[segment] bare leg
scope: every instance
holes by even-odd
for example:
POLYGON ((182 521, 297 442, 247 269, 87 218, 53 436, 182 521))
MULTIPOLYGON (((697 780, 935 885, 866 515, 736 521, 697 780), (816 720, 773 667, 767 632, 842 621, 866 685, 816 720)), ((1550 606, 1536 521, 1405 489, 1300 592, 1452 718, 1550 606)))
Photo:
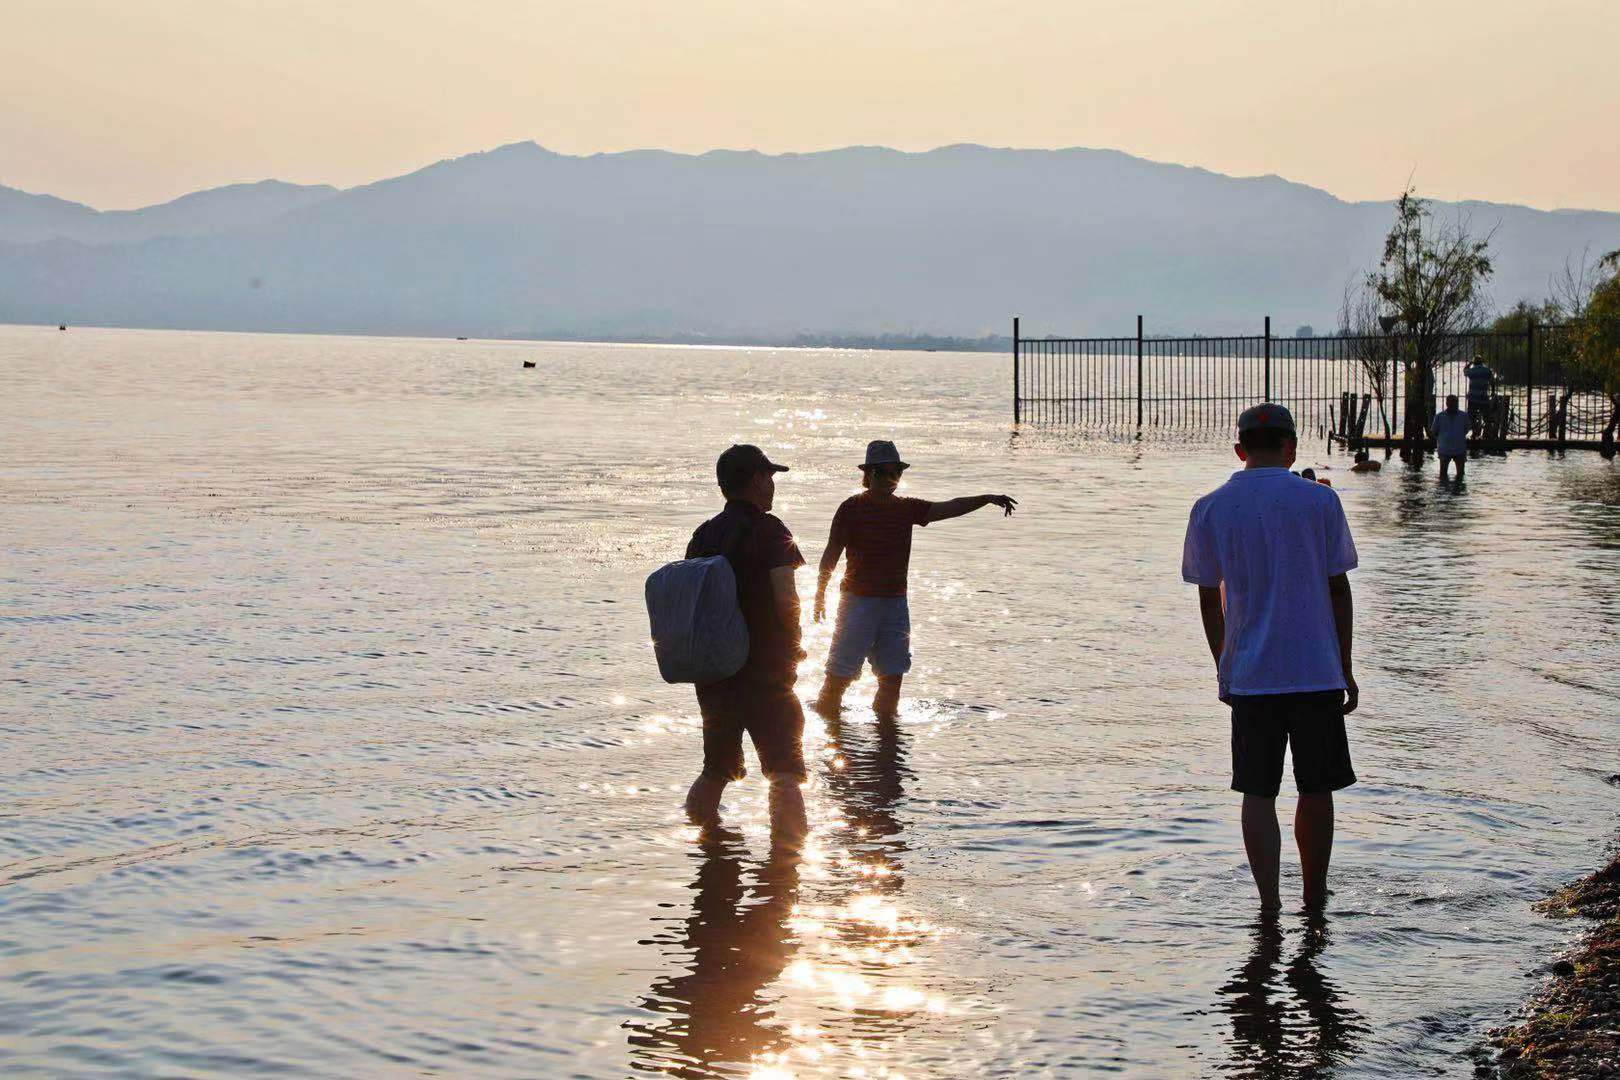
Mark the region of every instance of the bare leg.
POLYGON ((1334 832, 1334 809, 1332 792, 1313 794, 1300 794, 1295 814, 1295 834, 1300 854, 1303 880, 1303 898, 1307 909, 1319 909, 1325 906, 1327 895, 1327 879, 1334 832))
POLYGON ((879 675, 877 679, 878 687, 873 704, 874 710, 879 718, 891 719, 897 716, 900 691, 904 675, 879 675))
POLYGON ((1260 898, 1262 912, 1279 910, 1280 829, 1275 812, 1275 799, 1249 795, 1244 795, 1242 811, 1242 833, 1251 870, 1260 898))
POLYGON ((790 774, 773 773, 767 776, 769 783, 769 805, 773 845, 799 846, 808 832, 807 815, 801 786, 803 781, 800 777, 790 774))
POLYGON ((727 781, 714 779, 702 773, 691 786, 685 801, 685 811, 692 822, 700 826, 709 826, 717 823, 719 819, 719 805, 727 781))
POLYGON ((824 717, 836 718, 841 710, 843 695, 853 679, 833 675, 828 672, 814 705, 815 710, 824 717))

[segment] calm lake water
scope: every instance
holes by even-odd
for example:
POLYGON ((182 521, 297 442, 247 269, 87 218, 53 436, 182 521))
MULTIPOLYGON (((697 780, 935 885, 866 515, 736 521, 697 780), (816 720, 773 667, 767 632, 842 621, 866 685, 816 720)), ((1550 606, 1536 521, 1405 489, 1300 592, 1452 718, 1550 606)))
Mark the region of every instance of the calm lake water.
MULTIPOLYGON (((1290 913, 1276 935, 1257 930, 1228 771, 1227 722, 1178 557, 1188 505, 1236 465, 1224 443, 1145 443, 1010 429, 1005 356, 632 347, 0 328, 0 739, 0 1068, 6 1075, 756 1077, 1470 1075, 1470 1050, 1531 991, 1573 929, 1532 914, 1529 903, 1597 862, 1616 825, 1620 683, 1620 469, 1591 455, 1478 460, 1461 494, 1399 468, 1356 477, 1314 445, 1302 463, 1331 463, 1363 557, 1355 583, 1362 708, 1350 725, 1360 784, 1340 797, 1332 914, 1321 929, 1290 913), (918 533, 911 572, 916 662, 898 726, 874 723, 864 681, 840 730, 811 727, 813 845, 800 862, 770 859, 758 775, 734 787, 724 808, 735 830, 701 847, 677 810, 700 759, 693 695, 657 680, 641 600, 642 582, 718 504, 712 459, 730 441, 755 441, 794 469, 780 480, 778 509, 813 562, 867 439, 893 437, 913 464, 905 490, 928 498, 1007 490, 1022 501, 1012 520, 987 511, 918 533)), ((813 694, 828 635, 815 628, 800 692, 813 694)), ((1285 890, 1297 896, 1297 861, 1286 853, 1285 890)))

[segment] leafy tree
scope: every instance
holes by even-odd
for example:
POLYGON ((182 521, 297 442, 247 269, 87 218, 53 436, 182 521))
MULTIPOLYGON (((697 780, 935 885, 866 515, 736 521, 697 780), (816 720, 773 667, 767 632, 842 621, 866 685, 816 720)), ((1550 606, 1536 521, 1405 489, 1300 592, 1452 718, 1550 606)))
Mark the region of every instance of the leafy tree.
POLYGON ((1612 457, 1617 432, 1620 428, 1620 249, 1600 259, 1578 318, 1575 323, 1575 350, 1570 372, 1571 386, 1608 395, 1611 415, 1602 433, 1605 456, 1612 457))
POLYGON ((1520 299, 1510 308, 1494 317, 1484 328, 1491 333, 1504 336, 1492 350, 1488 360, 1498 379, 1505 383, 1521 384, 1525 381, 1528 368, 1528 333, 1530 325, 1545 326, 1561 323, 1567 316, 1558 301, 1548 300, 1539 303, 1526 299, 1520 299))
POLYGON ((1386 394, 1391 384, 1390 373, 1401 352, 1399 340, 1391 336, 1379 315, 1380 303, 1377 293, 1367 287, 1365 278, 1347 283, 1339 316, 1338 335, 1345 340, 1347 354, 1361 366, 1376 403, 1386 439, 1392 437, 1391 416, 1386 401, 1386 394))
POLYGON ((1494 270, 1488 252, 1490 235, 1475 239, 1463 218, 1450 225, 1434 225, 1427 201, 1408 188, 1396 203, 1396 219, 1386 239, 1380 264, 1366 276, 1365 289, 1379 316, 1390 318, 1403 336, 1405 345, 1402 361, 1407 374, 1407 406, 1403 438, 1414 447, 1426 427, 1437 367, 1446 362, 1463 358, 1455 336, 1475 330, 1485 322, 1489 304, 1483 286, 1494 270))

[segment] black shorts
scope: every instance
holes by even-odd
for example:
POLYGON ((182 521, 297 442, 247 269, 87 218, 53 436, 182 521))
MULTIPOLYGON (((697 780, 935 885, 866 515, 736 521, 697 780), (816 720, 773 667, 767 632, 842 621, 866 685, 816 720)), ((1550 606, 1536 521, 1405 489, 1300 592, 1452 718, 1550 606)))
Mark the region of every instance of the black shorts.
POLYGON ((1343 711, 1344 691, 1329 691, 1270 695, 1232 695, 1229 700, 1232 711, 1233 790, 1261 797, 1276 798, 1281 784, 1285 748, 1291 747, 1296 788, 1305 795, 1339 790, 1356 782, 1349 751, 1343 711))
POLYGON ((738 780, 746 775, 742 742, 745 731, 751 739, 764 774, 785 774, 804 779, 807 774, 801 746, 805 721, 802 706, 790 683, 733 678, 696 689, 703 723, 704 775, 722 781, 738 780))

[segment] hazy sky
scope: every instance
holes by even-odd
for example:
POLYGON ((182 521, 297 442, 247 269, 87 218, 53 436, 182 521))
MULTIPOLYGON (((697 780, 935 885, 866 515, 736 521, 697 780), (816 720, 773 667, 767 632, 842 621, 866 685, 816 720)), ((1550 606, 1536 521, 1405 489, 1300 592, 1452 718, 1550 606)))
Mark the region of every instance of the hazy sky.
POLYGON ((1100 146, 1239 175, 1275 173, 1355 199, 1393 197, 1410 174, 1427 195, 1620 210, 1620 0, 1200 0, 910 0, 568 0, 0 0, 0 183, 111 208, 143 205, 211 185, 269 177, 348 186, 411 170, 435 160, 527 138, 569 154, 635 148, 805 150, 874 143, 915 150, 956 142, 1029 147, 1100 146))

